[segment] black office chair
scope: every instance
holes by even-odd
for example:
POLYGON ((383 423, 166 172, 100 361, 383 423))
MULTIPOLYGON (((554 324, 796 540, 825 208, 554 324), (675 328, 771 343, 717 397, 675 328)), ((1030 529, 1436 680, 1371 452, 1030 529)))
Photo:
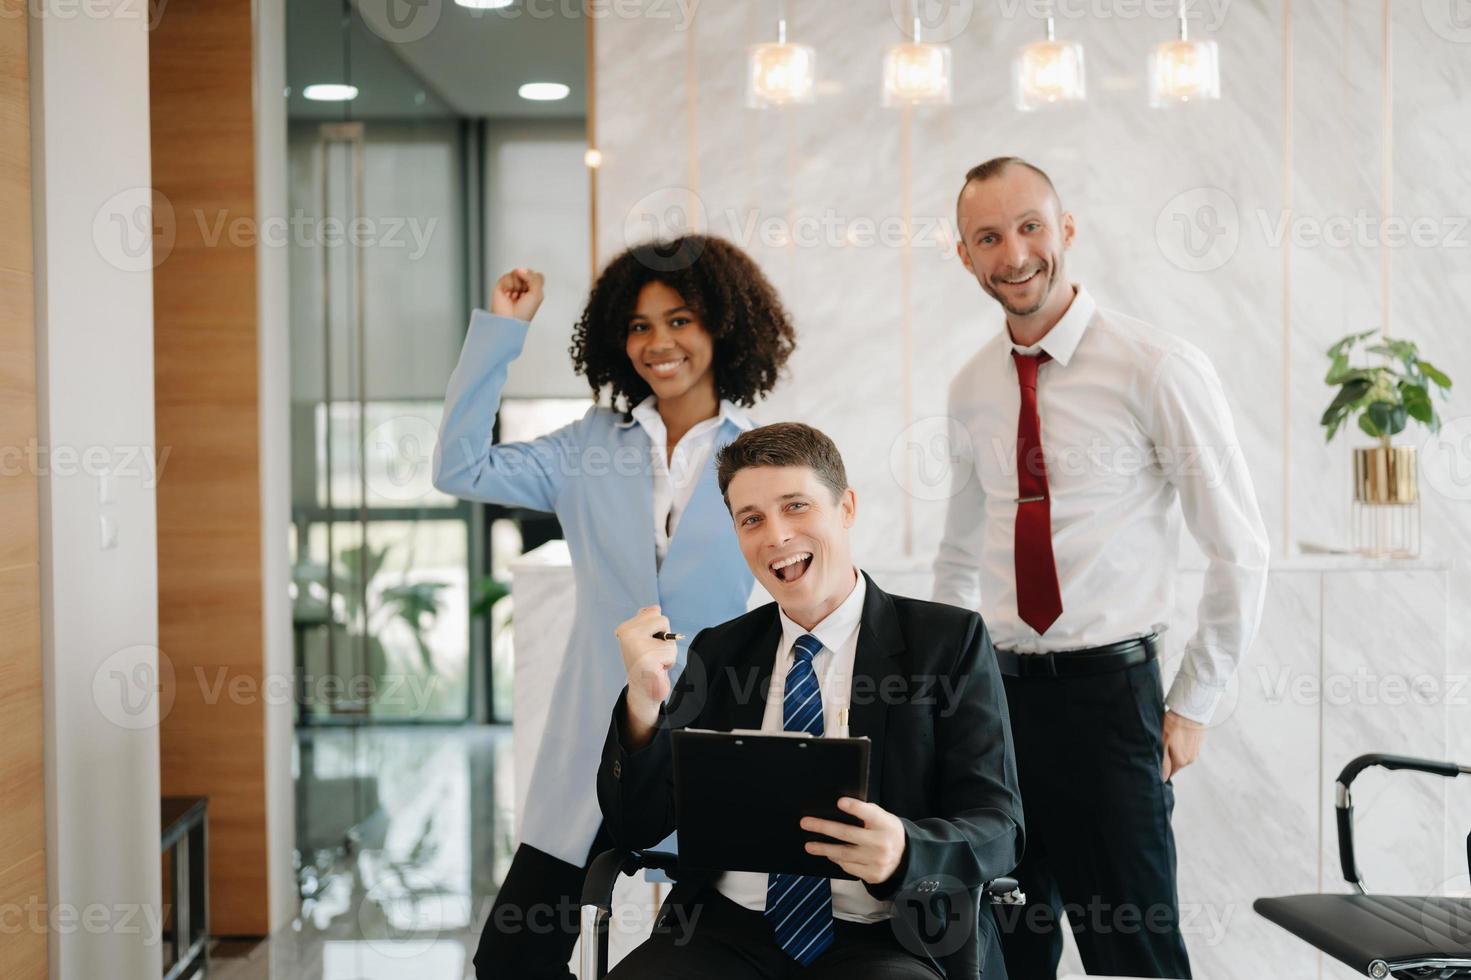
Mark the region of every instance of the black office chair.
MULTIPOLYGON (((582 980, 595 980, 604 976, 608 969, 608 924, 611 914, 614 885, 620 874, 632 875, 642 870, 658 870, 672 878, 677 876, 677 855, 659 851, 628 851, 612 849, 600 854, 592 863, 586 876, 581 899, 580 950, 578 977, 582 980)), ((993 904, 1024 905, 1026 900, 1015 879, 1003 876, 987 884, 983 891, 993 904)))
MULTIPOLYGON (((1255 911, 1323 952, 1373 978, 1438 978, 1471 978, 1471 900, 1429 896, 1389 896, 1368 894, 1355 862, 1350 784, 1363 770, 1376 765, 1389 770, 1403 769, 1451 777, 1471 773, 1471 766, 1381 754, 1367 754, 1354 759, 1341 771, 1336 784, 1336 810, 1340 860, 1344 879, 1355 887, 1357 894, 1317 894, 1258 899, 1254 904, 1255 911)), ((1471 870, 1471 834, 1467 839, 1468 870, 1471 870)))

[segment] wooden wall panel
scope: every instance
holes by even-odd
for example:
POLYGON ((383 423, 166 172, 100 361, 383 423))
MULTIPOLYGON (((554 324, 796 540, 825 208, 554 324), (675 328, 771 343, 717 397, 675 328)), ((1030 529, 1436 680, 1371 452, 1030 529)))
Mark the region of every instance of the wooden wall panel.
POLYGON ((36 376, 32 234, 27 19, 23 16, 0 16, 0 406, 0 793, 0 908, 11 910, 9 928, 0 929, 0 977, 4 980, 45 980, 48 971, 45 929, 32 928, 33 912, 46 902, 42 665, 40 640, 38 476, 31 451, 37 437, 36 376))
POLYGON ((177 689, 172 709, 160 727, 163 793, 209 796, 211 932, 218 935, 265 935, 268 918, 262 598, 252 65, 251 0, 169 5, 149 41, 153 185, 171 207, 175 242, 154 273, 156 435, 159 452, 171 453, 157 492, 160 647, 174 667, 177 689), (211 235, 220 228, 249 230, 249 236, 211 235), (233 683, 245 696, 230 696, 233 683))

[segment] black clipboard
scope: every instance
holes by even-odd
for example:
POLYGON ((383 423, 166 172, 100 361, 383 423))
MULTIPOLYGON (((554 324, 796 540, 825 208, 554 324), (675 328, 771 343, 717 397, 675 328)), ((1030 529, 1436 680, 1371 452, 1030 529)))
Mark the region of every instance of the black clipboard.
POLYGON ((870 738, 822 738, 800 735, 682 729, 672 732, 675 809, 680 865, 691 869, 799 874, 854 880, 830 859, 805 852, 806 841, 832 839, 801 829, 799 819, 808 815, 857 825, 862 821, 836 808, 838 798, 845 796, 867 801, 870 738))

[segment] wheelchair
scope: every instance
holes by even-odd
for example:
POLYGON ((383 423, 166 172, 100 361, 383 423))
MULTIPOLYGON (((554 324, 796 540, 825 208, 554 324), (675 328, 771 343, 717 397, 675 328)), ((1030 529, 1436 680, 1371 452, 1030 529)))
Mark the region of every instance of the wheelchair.
MULTIPOLYGON (((614 885, 620 875, 632 875, 640 871, 657 871, 672 879, 678 875, 678 856, 670 852, 610 849, 600 854, 591 864, 585 879, 581 898, 579 980, 595 980, 604 976, 608 969, 608 926, 611 915, 614 885)), ((982 891, 992 904, 1023 905, 1026 899, 1015 879, 1001 876, 988 883, 982 891)))
MULTIPOLYGON (((1471 978, 1471 898, 1370 895, 1355 861, 1350 784, 1364 770, 1371 767, 1428 773, 1450 778, 1471 773, 1471 766, 1383 754, 1366 754, 1354 759, 1341 772, 1336 783, 1336 820, 1342 877, 1356 889, 1354 894, 1313 894, 1257 899, 1254 911, 1330 956, 1377 980, 1471 978)), ((1467 834, 1467 870, 1471 872, 1471 836, 1467 834)))

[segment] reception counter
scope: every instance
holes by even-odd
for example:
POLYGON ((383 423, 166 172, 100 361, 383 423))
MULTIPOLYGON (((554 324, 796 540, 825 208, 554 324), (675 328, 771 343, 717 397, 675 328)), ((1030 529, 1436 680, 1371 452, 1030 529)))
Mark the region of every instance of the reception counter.
MULTIPOLYGON (((1355 755, 1376 750, 1471 762, 1471 652, 1447 649, 1448 574, 1444 563, 1326 556, 1283 559, 1273 565, 1260 634, 1211 724, 1200 761, 1174 778, 1182 924, 1197 978, 1353 976, 1253 913, 1250 903, 1259 896, 1348 890, 1338 873, 1332 785, 1340 768, 1355 755)), ((1471 828, 1471 788, 1426 776, 1370 770, 1354 785, 1360 865, 1370 890, 1412 894, 1468 892, 1465 835, 1471 828)), ((565 544, 552 541, 514 564, 516 815, 518 819, 569 631, 574 586, 565 544)), ((1179 665, 1203 584, 1202 570, 1182 571, 1174 622, 1165 635, 1165 685, 1179 665)), ((931 589, 928 561, 892 560, 863 564, 878 584, 891 592, 927 597, 931 589)), ((1071 947, 1062 968, 1081 970, 1071 947)), ((611 636, 607 656, 619 656, 611 636)), ((601 730, 606 719, 587 719, 601 730)))

